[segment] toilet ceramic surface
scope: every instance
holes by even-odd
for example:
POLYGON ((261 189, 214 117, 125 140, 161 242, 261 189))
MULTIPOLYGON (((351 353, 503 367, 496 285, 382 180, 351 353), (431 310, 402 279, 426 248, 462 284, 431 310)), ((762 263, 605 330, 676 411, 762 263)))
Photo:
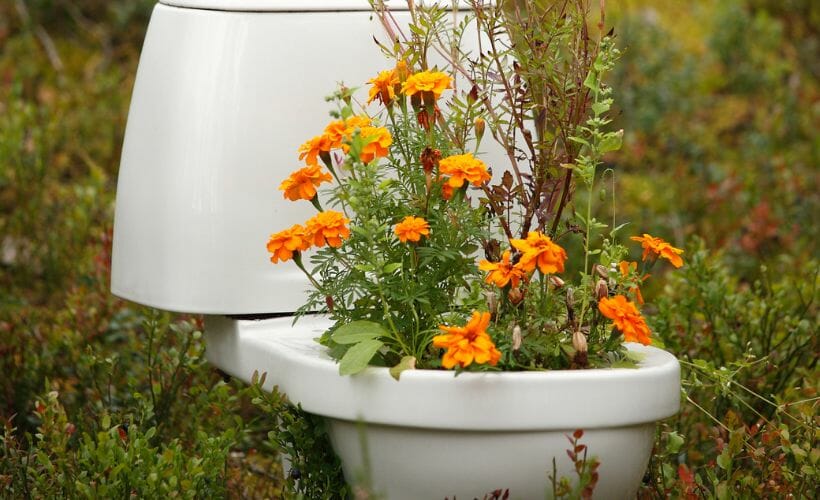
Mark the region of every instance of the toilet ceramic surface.
MULTIPOLYGON (((178 7, 213 10, 255 12, 290 12, 323 11, 331 12, 336 11, 371 11, 371 6, 367 0, 159 0, 164 4, 178 7)), ((407 0, 388 0, 384 3, 392 10, 407 10, 407 0)), ((461 0, 458 4, 459 8, 467 8, 469 3, 461 0)), ((426 4, 437 3, 449 5, 449 1, 432 2, 428 0, 426 4)))

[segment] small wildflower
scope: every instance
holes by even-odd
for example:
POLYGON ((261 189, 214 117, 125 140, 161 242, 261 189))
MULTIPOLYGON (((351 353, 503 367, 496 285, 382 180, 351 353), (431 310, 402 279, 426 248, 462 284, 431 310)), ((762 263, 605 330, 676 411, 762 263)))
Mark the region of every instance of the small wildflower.
POLYGON ((331 210, 320 212, 306 222, 306 232, 308 237, 316 247, 322 247, 326 245, 336 248, 340 247, 343 239, 350 237, 350 231, 346 224, 350 222, 342 213, 331 210))
POLYGON ((599 301, 598 306, 601 313, 606 317, 612 320, 615 327, 622 332, 626 341, 631 342, 639 342, 645 345, 650 344, 650 338, 651 332, 644 319, 633 303, 628 301, 623 295, 617 295, 611 298, 605 298, 599 301))
POLYGON ((267 245, 267 249, 271 254, 270 260, 274 263, 283 262, 292 258, 295 252, 307 250, 310 246, 310 240, 304 227, 297 224, 288 229, 275 234, 271 235, 267 245))
POLYGON ((279 190, 283 191, 284 197, 289 200, 294 201, 301 199, 306 200, 312 200, 316 195, 316 189, 321 183, 333 181, 329 173, 325 172, 317 165, 310 165, 294 172, 280 184, 279 190))
POLYGON ((680 255, 685 251, 677 248, 660 238, 644 233, 642 237, 632 236, 631 240, 641 242, 643 250, 642 260, 646 260, 649 254, 652 253, 659 257, 667 259, 674 267, 679 268, 683 265, 683 261, 680 255))
POLYGON ((394 231, 402 243, 410 242, 419 242, 422 236, 429 236, 430 232, 428 222, 423 218, 411 216, 407 216, 395 226, 394 231))
POLYGON ((564 249, 555 243, 547 236, 539 232, 529 232, 526 239, 516 239, 510 240, 511 245, 522 253, 520 263, 528 272, 532 272, 536 266, 542 274, 550 274, 564 272, 564 263, 567 259, 567 255, 564 249))
POLYGON ((433 341, 434 347, 447 349, 442 359, 442 366, 449 370, 457 365, 464 369, 474 362, 478 364, 489 364, 495 366, 501 357, 501 353, 496 347, 486 330, 490 322, 490 313, 475 311, 467 324, 463 327, 439 325, 439 328, 446 334, 434 336, 433 341))

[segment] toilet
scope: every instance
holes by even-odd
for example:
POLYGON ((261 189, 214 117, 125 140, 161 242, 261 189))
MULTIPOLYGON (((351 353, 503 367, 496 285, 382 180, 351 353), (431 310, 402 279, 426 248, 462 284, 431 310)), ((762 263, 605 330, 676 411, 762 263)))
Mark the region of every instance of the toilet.
MULTIPOLYGON (((593 374, 562 372, 541 386, 541 374, 519 373, 507 376, 522 393, 509 390, 500 378, 472 372, 460 375, 450 392, 434 393, 452 373, 419 370, 396 381, 372 368, 357 376, 338 378, 338 367, 313 340, 332 324, 321 315, 308 314, 294 324, 294 313, 306 300, 309 283, 294 265, 271 265, 265 245, 269 234, 308 219, 315 212, 310 204, 285 201, 276 186, 299 165, 297 147, 318 133, 330 119, 325 98, 342 82, 349 87, 364 87, 367 80, 391 66, 372 39, 387 40, 367 0, 160 0, 153 10, 136 77, 123 146, 117 189, 112 258, 112 293, 127 300, 169 311, 204 314, 207 360, 226 373, 249 382, 255 371, 267 373, 266 389, 276 385, 306 411, 326 416, 334 445, 349 480, 357 476, 361 462, 371 463, 375 486, 391 500, 482 496, 491 490, 546 477, 546 447, 566 448, 566 430, 585 426, 590 442, 612 447, 613 480, 607 498, 633 497, 651 451, 655 421, 678 412, 679 364, 668 352, 648 353, 646 363, 661 379, 646 380, 628 372, 611 384, 596 381, 600 401, 579 411, 571 400, 557 404, 562 395, 556 389, 583 383, 593 374), (610 394, 626 390, 640 403, 612 404, 610 394), (448 475, 470 478, 468 489, 449 490, 448 475), (366 435, 373 448, 363 451, 358 421, 370 421, 366 435), (616 436, 598 418, 603 414, 616 422, 616 436), (501 476, 477 472, 476 460, 501 476), (503 447, 524 465, 512 467, 503 447), (509 422, 508 429, 494 433, 497 421, 509 422), (621 455, 621 449, 641 449, 640 453, 621 455), (424 460, 408 459, 410 452, 419 452, 424 460), (431 454, 430 439, 439 444, 431 454)), ((409 22, 405 0, 387 1, 399 23, 409 22)), ((512 498, 543 498, 541 487, 520 486, 512 498)))

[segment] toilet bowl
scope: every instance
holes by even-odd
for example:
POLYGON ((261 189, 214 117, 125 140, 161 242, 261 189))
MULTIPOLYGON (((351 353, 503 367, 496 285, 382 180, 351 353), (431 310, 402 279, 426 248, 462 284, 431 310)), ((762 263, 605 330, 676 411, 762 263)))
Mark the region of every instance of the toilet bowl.
MULTIPOLYGON (((222 370, 249 382, 252 372, 267 372, 267 388, 277 385, 305 409, 328 417, 331 437, 349 480, 355 477, 369 452, 376 488, 392 500, 407 498, 481 497, 490 490, 521 484, 511 498, 541 498, 554 449, 559 450, 559 474, 572 474, 572 465, 565 464, 566 434, 584 426, 591 449, 604 456, 612 478, 599 498, 623 498, 634 495, 652 446, 655 421, 678 411, 679 365, 663 351, 634 347, 646 355, 645 369, 619 371, 613 382, 600 382, 598 370, 557 373, 552 378, 526 374, 461 374, 451 386, 452 373, 417 370, 397 384, 383 369, 370 368, 355 377, 337 377, 337 366, 313 340, 331 325, 322 315, 307 315, 294 325, 292 315, 305 301, 310 284, 294 265, 271 265, 265 246, 269 234, 309 218, 314 212, 311 204, 285 201, 275 187, 298 166, 297 146, 320 132, 329 119, 325 98, 341 82, 350 87, 362 86, 379 71, 391 66, 372 39, 387 40, 367 0, 162 0, 154 8, 138 68, 125 135, 117 191, 112 259, 112 294, 143 304, 171 311, 204 314, 207 359, 222 370), (569 383, 576 394, 598 390, 596 404, 566 400, 552 389, 569 383), (366 433, 373 448, 362 451, 358 421, 369 421, 366 433), (466 478, 466 483, 452 488, 447 478, 466 478), (491 420, 494 415, 509 424, 502 430, 491 420), (498 404, 486 399, 491 392, 502 398, 498 404), (512 466, 514 458, 527 465, 512 466), (536 486, 523 485, 534 477, 536 486)), ((399 24, 409 22, 405 1, 390 1, 399 24)), ((487 152, 488 163, 502 156, 500 149, 487 152)))

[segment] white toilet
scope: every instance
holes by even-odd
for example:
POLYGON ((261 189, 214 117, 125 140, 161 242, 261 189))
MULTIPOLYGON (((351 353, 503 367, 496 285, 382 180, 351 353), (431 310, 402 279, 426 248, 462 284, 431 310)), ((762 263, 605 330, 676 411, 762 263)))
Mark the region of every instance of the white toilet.
MULTIPOLYGON (((667 352, 648 361, 663 377, 663 383, 619 380, 616 385, 597 384, 601 402, 579 409, 570 402, 556 404, 559 395, 533 383, 536 373, 515 374, 526 395, 508 394, 503 384, 481 374, 461 374, 453 393, 431 394, 449 372, 410 373, 399 382, 367 373, 342 379, 335 377, 337 367, 313 340, 331 324, 321 316, 308 315, 293 327, 292 314, 304 303, 309 284, 294 265, 271 265, 265 244, 270 234, 307 219, 315 212, 309 203, 288 202, 276 187, 298 164, 297 146, 320 132, 330 119, 324 97, 335 91, 337 80, 356 88, 390 65, 372 39, 387 40, 367 0, 160 0, 153 12, 139 64, 123 146, 115 214, 111 290, 116 296, 161 309, 205 315, 208 361, 228 373, 249 382, 254 371, 268 372, 267 387, 278 385, 305 409, 331 418, 331 437, 351 479, 363 457, 355 421, 362 418, 378 424, 368 428, 371 443, 384 437, 384 451, 370 450, 373 474, 387 474, 378 486, 391 500, 453 496, 431 477, 444 469, 471 479, 471 489, 458 491, 459 498, 472 498, 506 485, 497 478, 475 473, 472 461, 486 462, 508 484, 546 473, 540 458, 531 467, 511 469, 501 449, 540 457, 549 442, 565 448, 565 430, 585 426, 594 443, 600 415, 615 415, 620 435, 613 437, 601 429, 599 443, 613 446, 613 466, 631 467, 639 472, 616 472, 615 477, 632 475, 623 490, 617 490, 619 478, 602 498, 633 494, 651 450, 655 421, 675 413, 678 407, 679 366, 667 352), (607 402, 608 393, 627 390, 645 404, 614 407, 607 402), (480 437, 478 446, 466 442, 493 426, 496 419, 512 422, 508 432, 495 437, 480 437), (430 432, 440 446, 428 460, 409 460, 402 454, 414 448, 430 456, 430 432), (388 406, 403 408, 398 419, 369 404, 376 396, 388 399, 388 406), (634 456, 619 456, 623 447, 643 450, 634 456), (491 392, 508 399, 500 405, 486 398, 491 392), (432 424, 431 431, 419 431, 419 421, 432 424), (393 424, 409 424, 409 429, 394 431, 393 424), (500 452, 489 454, 485 445, 500 452), (390 474, 405 469, 402 477, 390 474)), ((565 371, 553 385, 566 387, 587 376, 565 371)), ((388 1, 400 23, 408 19, 405 0, 388 1)), ((534 497, 521 489, 513 498, 534 497)))

